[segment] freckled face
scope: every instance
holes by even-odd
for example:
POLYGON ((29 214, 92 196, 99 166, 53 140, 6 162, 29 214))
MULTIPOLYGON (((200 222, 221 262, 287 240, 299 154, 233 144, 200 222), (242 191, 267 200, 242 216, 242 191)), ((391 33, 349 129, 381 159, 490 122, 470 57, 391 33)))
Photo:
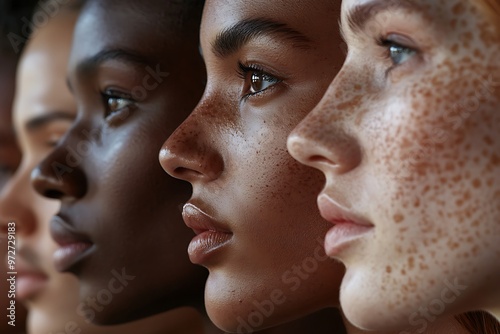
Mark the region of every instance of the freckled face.
POLYGON ((348 0, 343 2, 342 24, 349 49, 347 61, 320 104, 290 136, 289 145, 292 154, 302 162, 322 170, 328 179, 319 203, 328 198, 358 217, 373 224, 375 228, 339 248, 333 227, 325 242, 328 254, 342 260, 348 269, 341 288, 341 304, 348 318, 356 325, 371 329, 380 329, 413 325, 425 317, 419 307, 439 309, 441 304, 449 314, 465 310, 498 308, 500 268, 497 264, 500 259, 500 112, 500 61, 498 57, 500 43, 479 10, 468 1, 416 1, 376 4, 372 1, 348 0), (453 291, 448 287, 455 284, 461 288, 453 291))
POLYGON ((197 14, 194 9, 183 27, 177 25, 181 6, 173 2, 151 1, 146 4, 120 1, 91 1, 84 7, 75 29, 75 41, 70 59, 68 79, 78 106, 78 117, 72 128, 56 149, 39 167, 34 178, 34 186, 43 195, 61 200, 60 219, 51 223, 52 233, 62 248, 67 237, 72 244, 83 239, 87 252, 68 261, 55 261, 60 270, 73 272, 79 277, 81 302, 77 313, 95 323, 106 324, 120 323, 147 316, 177 307, 201 303, 206 275, 203 269, 190 263, 185 250, 193 233, 183 224, 179 205, 189 198, 189 186, 166 175, 158 162, 158 152, 163 142, 196 105, 202 92, 205 73, 198 49, 198 35, 201 7, 197 14), (102 289, 114 291, 111 304, 106 297, 96 304, 91 301, 102 295, 102 289), (116 274, 126 277, 117 282, 116 274))
MULTIPOLYGON (((315 205, 315 198, 324 180, 318 172, 300 165, 291 158, 286 149, 286 138, 289 132, 319 101, 343 61, 338 28, 339 3, 328 1, 273 2, 207 1, 201 31, 201 44, 208 74, 207 88, 197 108, 166 142, 161 156, 162 166, 172 175, 188 181, 193 185, 193 194, 186 215, 192 215, 194 206, 211 217, 210 228, 223 230, 231 235, 220 235, 226 242, 214 251, 207 251, 206 245, 215 243, 210 237, 201 242, 193 242, 189 252, 193 261, 207 267, 210 272, 205 291, 207 312, 216 325, 228 331, 244 330, 245 323, 256 329, 275 325, 336 303, 342 268, 325 258, 321 239, 328 227, 318 214, 315 205), (275 311, 268 316, 261 316, 255 306, 262 302, 271 303, 275 311)), ((206 219, 190 217, 190 224, 207 225, 206 219)))

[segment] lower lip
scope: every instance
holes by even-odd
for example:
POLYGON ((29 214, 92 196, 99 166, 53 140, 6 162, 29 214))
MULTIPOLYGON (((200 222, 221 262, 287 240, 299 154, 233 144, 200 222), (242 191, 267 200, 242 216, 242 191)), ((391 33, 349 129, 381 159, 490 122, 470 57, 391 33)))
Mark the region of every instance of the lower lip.
POLYGON ((93 244, 82 242, 77 242, 75 243, 69 244, 62 246, 58 249, 57 249, 53 255, 54 263, 56 270, 62 272, 67 271, 73 266, 83 259, 86 255, 93 244))
POLYGON ((337 224, 329 230, 325 238, 325 250, 328 256, 333 257, 338 255, 354 242, 364 237, 373 230, 373 226, 365 226, 357 224, 351 223, 341 223, 337 224))
POLYGON ((38 293, 43 290, 46 285, 48 280, 46 276, 42 274, 28 274, 24 275, 19 275, 16 279, 16 287, 17 293, 15 297, 22 301, 27 300, 34 297, 38 293))
POLYGON ((229 242, 232 237, 232 234, 228 233, 213 231, 206 231, 193 238, 188 247, 188 252, 191 262, 195 264, 206 264, 209 259, 213 257, 216 252, 229 242))

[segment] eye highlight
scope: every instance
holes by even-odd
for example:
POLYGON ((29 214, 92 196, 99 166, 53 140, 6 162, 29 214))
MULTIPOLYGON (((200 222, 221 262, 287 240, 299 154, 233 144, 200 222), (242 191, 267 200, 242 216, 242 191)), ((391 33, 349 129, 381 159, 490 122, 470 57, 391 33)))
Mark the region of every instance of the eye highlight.
POLYGON ((102 96, 105 109, 105 117, 109 118, 117 114, 120 114, 125 112, 128 114, 129 109, 135 106, 135 102, 130 95, 116 92, 114 91, 107 91, 104 93, 102 93, 102 96))
POLYGON ((247 66, 240 63, 239 66, 239 75, 245 82, 243 94, 245 98, 259 94, 264 92, 268 89, 283 81, 266 72, 262 69, 255 65, 247 66))

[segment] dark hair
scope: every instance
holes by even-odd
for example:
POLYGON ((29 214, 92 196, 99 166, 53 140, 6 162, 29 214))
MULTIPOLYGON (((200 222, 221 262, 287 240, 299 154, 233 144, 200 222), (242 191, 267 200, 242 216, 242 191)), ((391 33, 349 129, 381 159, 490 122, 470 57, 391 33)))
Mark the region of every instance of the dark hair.
POLYGON ((29 36, 29 23, 35 7, 37 3, 37 0, 0 0, 0 25, 1 29, 0 52, 3 54, 19 57, 20 53, 26 42, 29 36))
POLYGON ((498 320, 494 317, 488 313, 484 312, 477 311, 475 312, 469 312, 455 317, 459 324, 463 326, 466 329, 472 334, 500 334, 500 324, 498 320))

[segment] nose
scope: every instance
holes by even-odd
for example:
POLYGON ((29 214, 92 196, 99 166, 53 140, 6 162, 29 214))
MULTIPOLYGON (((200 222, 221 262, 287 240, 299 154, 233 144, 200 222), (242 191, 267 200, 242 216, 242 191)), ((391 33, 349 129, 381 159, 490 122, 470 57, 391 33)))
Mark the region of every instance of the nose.
POLYGON ((32 209, 32 203, 34 192, 29 183, 29 172, 25 166, 21 165, 17 171, 7 183, 0 194, 0 228, 2 234, 6 234, 11 222, 15 224, 16 234, 21 233, 24 235, 30 235, 35 231, 37 226, 35 213, 32 209))
POLYGON ((174 132, 167 140, 162 147, 159 158, 163 168, 167 173, 173 177, 187 181, 191 183, 200 182, 207 182, 218 179, 224 169, 224 162, 218 148, 217 136, 220 132, 213 122, 216 121, 216 117, 206 117, 211 110, 211 104, 205 103, 202 100, 192 113, 174 132))
MULTIPOLYGON (((326 174, 342 174, 347 173, 360 165, 362 158, 362 152, 358 141, 348 130, 348 117, 342 117, 341 112, 337 107, 340 101, 335 101, 335 96, 339 96, 336 92, 336 86, 334 81, 319 104, 314 109, 292 132, 289 136, 287 144, 290 154, 297 160, 303 164, 313 167, 322 171, 326 174)), ((349 113, 349 110, 343 110, 342 113, 349 113)))
POLYGON ((82 165, 84 156, 79 154, 79 151, 70 147, 69 141, 65 140, 32 171, 31 176, 31 183, 35 190, 41 195, 47 198, 65 201, 74 201, 83 197, 87 191, 87 182, 86 177, 82 169, 82 165))

